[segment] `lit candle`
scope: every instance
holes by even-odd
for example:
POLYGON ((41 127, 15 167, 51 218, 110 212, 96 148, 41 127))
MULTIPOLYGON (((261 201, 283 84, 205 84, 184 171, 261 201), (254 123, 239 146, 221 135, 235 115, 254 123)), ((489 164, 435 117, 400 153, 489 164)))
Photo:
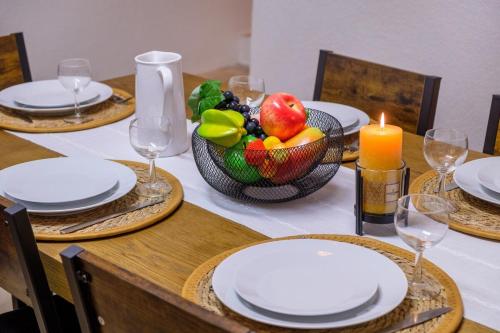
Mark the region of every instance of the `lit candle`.
POLYGON ((359 164, 364 168, 376 170, 391 170, 400 168, 402 159, 402 138, 403 132, 401 128, 393 125, 386 125, 384 121, 384 114, 382 113, 380 124, 367 125, 361 128, 360 132, 359 155, 359 164))
POLYGON ((393 125, 386 125, 384 121, 384 114, 382 114, 380 124, 368 125, 361 128, 360 132, 359 159, 358 163, 362 167, 363 187, 363 212, 373 214, 390 214, 395 212, 397 201, 400 195, 402 176, 402 142, 403 132, 401 128, 393 125))

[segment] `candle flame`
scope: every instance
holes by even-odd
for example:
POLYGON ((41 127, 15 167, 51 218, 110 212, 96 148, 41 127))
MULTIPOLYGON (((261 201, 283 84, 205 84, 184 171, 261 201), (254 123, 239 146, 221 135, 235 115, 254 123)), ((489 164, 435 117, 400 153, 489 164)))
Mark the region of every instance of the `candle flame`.
POLYGON ((380 127, 383 128, 385 127, 385 122, 384 113, 382 112, 380 120, 380 127))

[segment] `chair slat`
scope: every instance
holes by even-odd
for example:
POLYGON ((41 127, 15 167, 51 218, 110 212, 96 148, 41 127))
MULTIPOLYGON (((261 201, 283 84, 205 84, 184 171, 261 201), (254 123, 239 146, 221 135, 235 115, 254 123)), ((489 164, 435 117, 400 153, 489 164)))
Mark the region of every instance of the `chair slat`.
POLYGON ((16 33, 5 36, 0 36, 0 90, 16 84, 31 81, 31 73, 29 67, 28 59, 24 41, 23 33, 16 33))
POLYGON ((500 120, 500 95, 493 95, 490 111, 484 145, 483 150, 484 153, 496 155, 500 155, 500 128, 499 124, 500 120))
POLYGON ((334 102, 349 105, 363 110, 373 119, 378 120, 383 111, 389 123, 400 126, 406 131, 423 135, 427 129, 432 128, 434 120, 440 82, 440 77, 428 76, 337 54, 330 51, 321 50, 320 55, 314 95, 315 100, 334 102))

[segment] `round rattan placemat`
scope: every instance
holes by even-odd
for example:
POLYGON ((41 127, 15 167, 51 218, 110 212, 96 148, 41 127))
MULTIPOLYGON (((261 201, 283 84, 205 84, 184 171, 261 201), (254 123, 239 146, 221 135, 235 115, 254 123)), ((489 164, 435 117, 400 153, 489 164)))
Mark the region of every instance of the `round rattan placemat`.
POLYGON ((359 156, 359 151, 349 151, 347 150, 343 152, 342 162, 344 163, 347 162, 351 162, 357 160, 359 156))
MULTIPOLYGON (((447 198, 452 201, 457 210, 450 214, 449 225, 451 229, 472 235, 495 240, 500 240, 500 207, 496 206, 470 195, 459 188, 444 193, 447 198)), ((438 185, 438 177, 435 171, 428 171, 417 178, 410 186, 409 193, 422 193, 433 194, 438 185)), ((451 182, 451 176, 447 179, 451 182)))
POLYGON ((463 307, 460 294, 453 280, 443 271, 431 262, 424 260, 423 267, 424 279, 440 290, 439 295, 433 300, 421 301, 411 300, 407 298, 396 308, 386 315, 374 320, 355 326, 333 330, 296 330, 276 327, 256 322, 234 313, 219 302, 211 286, 211 277, 217 265, 230 255, 246 247, 262 243, 286 239, 322 239, 352 243, 372 249, 386 256, 398 264, 409 279, 413 268, 414 253, 377 240, 365 237, 341 235, 308 235, 306 236, 297 236, 258 242, 227 251, 210 259, 198 267, 185 282, 182 293, 184 297, 218 314, 235 319, 256 332, 282 333, 289 332, 342 332, 346 333, 375 332, 400 320, 407 314, 414 311, 418 312, 440 307, 447 306, 454 308, 449 313, 406 330, 404 332, 437 332, 441 333, 454 332, 460 324, 463 316, 463 307))
MULTIPOLYGON (((15 115, 12 110, 0 106, 0 128, 21 132, 42 133, 48 133, 76 131, 94 128, 109 124, 125 118, 133 114, 135 110, 135 98, 133 98, 123 103, 116 103, 109 100, 81 111, 83 114, 90 115, 93 120, 80 124, 69 124, 64 121, 66 115, 60 116, 34 116, 30 115, 31 123, 25 120, 21 117, 15 115)), ((113 94, 125 99, 133 96, 122 89, 113 88, 113 94)))
MULTIPOLYGON (((31 214, 30 221, 37 240, 42 241, 69 241, 93 239, 113 236, 138 230, 151 225, 163 219, 173 212, 181 203, 183 199, 183 190, 179 180, 163 169, 157 168, 157 177, 162 179, 169 183, 172 187, 172 191, 166 197, 164 202, 127 213, 118 217, 107 220, 103 222, 69 234, 59 234, 61 229, 78 223, 108 215, 125 208, 133 204, 145 201, 149 199, 137 195, 134 189, 122 198, 92 210, 72 215, 47 217, 31 214)), ((138 182, 146 182, 148 178, 148 165, 141 163, 130 161, 117 161, 129 167, 136 172, 138 178, 138 182)))

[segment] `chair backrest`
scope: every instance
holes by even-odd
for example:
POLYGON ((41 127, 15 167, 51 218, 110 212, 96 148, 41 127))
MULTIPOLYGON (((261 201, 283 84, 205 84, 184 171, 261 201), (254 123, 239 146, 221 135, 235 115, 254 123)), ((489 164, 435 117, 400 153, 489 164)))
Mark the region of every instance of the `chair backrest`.
POLYGON ((228 332, 241 333, 247 333, 251 331, 237 322, 210 312, 172 292, 152 283, 76 246, 71 246, 60 253, 67 277, 80 324, 83 333, 112 332, 130 333, 169 332, 189 333, 193 332, 216 333, 228 332))
POLYGON ((0 90, 10 86, 24 82, 32 81, 23 35, 22 33, 15 33, 5 36, 0 36, 0 90))
POLYGON ((31 227, 26 209, 21 204, 14 204, 4 198, 0 197, 0 208, 3 214, 3 218, 0 228, 0 278, 2 287, 25 303, 32 306, 41 332, 56 333, 62 332, 59 320, 47 279, 39 254, 34 235, 31 227))
POLYGON ((487 127, 483 152, 489 154, 500 155, 500 130, 499 126, 500 118, 500 95, 493 95, 487 127))
POLYGON ((388 122, 401 127, 406 131, 422 135, 433 126, 441 78, 433 76, 428 76, 337 54, 331 51, 321 50, 320 52, 313 100, 341 103, 352 106, 364 111, 373 119, 378 120, 383 111, 388 122))

